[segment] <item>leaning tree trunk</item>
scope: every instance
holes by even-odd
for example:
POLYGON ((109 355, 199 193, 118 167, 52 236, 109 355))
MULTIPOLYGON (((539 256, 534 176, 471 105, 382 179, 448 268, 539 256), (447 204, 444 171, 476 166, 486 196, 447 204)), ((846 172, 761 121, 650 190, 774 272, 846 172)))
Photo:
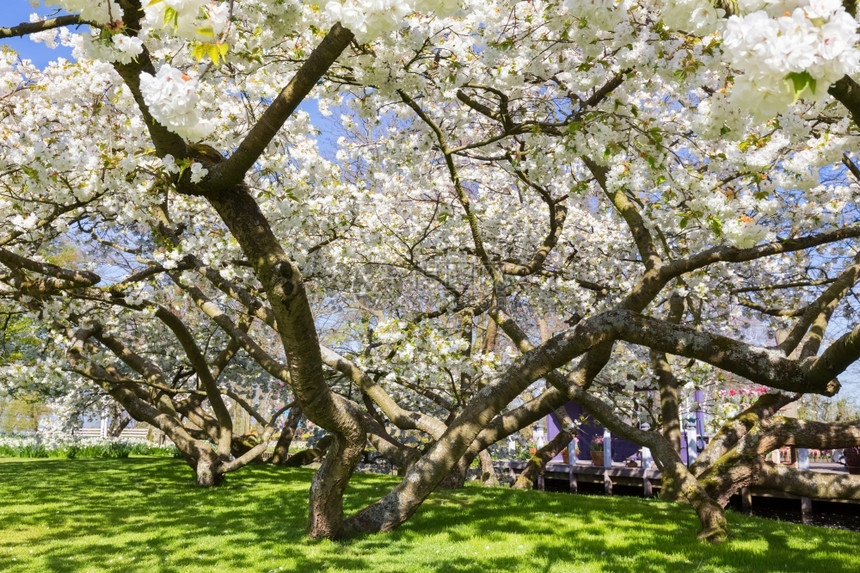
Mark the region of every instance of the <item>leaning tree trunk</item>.
POLYGON ((851 496, 851 488, 860 485, 860 480, 843 480, 817 479, 812 473, 793 470, 781 471, 782 465, 768 463, 765 458, 768 453, 785 445, 822 448, 847 447, 860 443, 860 428, 856 421, 837 424, 801 420, 774 415, 760 421, 753 427, 724 454, 699 475, 699 481, 704 484, 710 496, 722 505, 727 504, 730 498, 739 488, 750 485, 777 485, 779 489, 801 496, 827 498, 838 492, 846 496, 851 496))
POLYGON ((802 471, 780 464, 776 464, 765 461, 756 477, 755 484, 770 489, 780 490, 799 496, 820 499, 845 500, 860 501, 860 477, 847 474, 830 474, 814 472, 802 471))
POLYGON ((438 487, 440 489, 459 489, 464 486, 468 478, 468 473, 475 459, 479 460, 481 470, 480 479, 483 484, 489 486, 498 486, 499 482, 496 476, 492 458, 487 450, 482 450, 476 455, 465 454, 452 469, 446 478, 441 481, 438 487))
POLYGON ((114 414, 111 418, 107 434, 111 437, 120 437, 122 432, 132 422, 132 418, 123 411, 114 414))
POLYGON ((566 430, 562 430, 556 436, 533 455, 530 458, 526 466, 513 486, 514 489, 531 489, 538 475, 545 467, 547 463, 567 446, 574 436, 566 430))
POLYGON ((629 426, 616 413, 612 407, 578 387, 573 386, 568 389, 568 396, 579 403, 597 420, 616 435, 648 447, 661 465, 664 480, 669 479, 676 484, 699 517, 702 527, 698 535, 698 539, 715 542, 723 541, 728 535, 727 525, 722 506, 713 500, 696 478, 688 469, 671 443, 661 435, 653 431, 647 431, 629 426))
POLYGON ((273 455, 271 461, 272 465, 283 465, 289 457, 289 449, 302 415, 302 411, 298 405, 294 405, 291 409, 285 422, 283 428, 274 448, 273 455))
POLYGON ((697 537, 702 541, 719 542, 725 540, 728 534, 727 524, 722 506, 712 498, 695 477, 689 471, 670 443, 661 436, 655 435, 655 439, 649 440, 648 446, 657 458, 661 458, 664 481, 668 477, 675 483, 693 508, 699 518, 702 527, 697 537))
POLYGON ((479 455, 481 470, 481 481, 485 486, 495 487, 499 486, 499 481, 496 474, 492 458, 488 451, 484 450, 479 455))

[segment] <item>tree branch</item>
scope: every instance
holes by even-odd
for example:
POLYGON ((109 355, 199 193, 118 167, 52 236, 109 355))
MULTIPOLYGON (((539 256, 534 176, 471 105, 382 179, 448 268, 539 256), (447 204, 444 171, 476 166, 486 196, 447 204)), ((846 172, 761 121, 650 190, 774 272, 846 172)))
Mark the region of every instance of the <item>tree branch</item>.
POLYGON ((207 188, 216 191, 227 190, 240 182, 290 116, 345 49, 353 38, 353 33, 339 24, 334 25, 322 41, 312 52, 293 78, 268 107, 232 155, 225 161, 213 166, 207 179, 207 188))
POLYGON ((39 21, 22 23, 12 27, 0 27, 0 39, 7 38, 18 37, 67 26, 93 25, 81 19, 79 15, 63 15, 39 21))
POLYGON ((849 112, 856 125, 860 126, 860 85, 847 75, 842 78, 830 86, 828 93, 843 104, 849 112))

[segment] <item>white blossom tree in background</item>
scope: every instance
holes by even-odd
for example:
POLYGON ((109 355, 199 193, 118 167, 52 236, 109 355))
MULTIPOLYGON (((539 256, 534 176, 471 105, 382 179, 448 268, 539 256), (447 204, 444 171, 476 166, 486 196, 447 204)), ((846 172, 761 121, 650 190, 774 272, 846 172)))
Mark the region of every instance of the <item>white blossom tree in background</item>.
POLYGON ((727 534, 722 508, 737 488, 757 482, 816 497, 860 496, 857 478, 806 475, 765 461, 764 454, 783 445, 830 448, 860 444, 858 423, 828 424, 782 417, 777 410, 807 394, 836 395, 839 375, 860 357, 855 292, 860 266, 856 147, 860 103, 856 16, 837 1, 743 2, 712 6, 703 1, 483 2, 331 2, 320 4, 267 0, 61 0, 58 16, 0 29, 0 37, 23 36, 73 47, 74 57, 39 70, 7 49, 0 63, 0 204, 5 222, 0 239, 3 300, 49 332, 42 361, 3 365, 3 384, 30 391, 37 384, 109 394, 135 418, 157 426, 175 442, 203 485, 215 484, 265 450, 288 400, 334 438, 310 491, 309 535, 332 538, 393 529, 405 522, 439 484, 461 482, 467 467, 491 445, 575 399, 615 434, 651 447, 663 472, 665 494, 689 501, 701 519, 703 539, 720 540, 727 534), (730 375, 770 390, 725 424, 689 470, 679 457, 681 401, 692 388, 730 375), (403 480, 381 500, 347 517, 341 499, 367 442, 403 469, 403 480), (265 430, 258 445, 238 449, 230 406, 245 407, 265 430), (59 245, 72 245, 79 256, 63 263, 51 258, 59 245), (393 427, 422 436, 419 447, 396 438, 393 427), (660 394, 650 409, 637 396, 644 387, 660 394), (766 328, 767 341, 746 337, 750 323, 766 328), (832 321, 844 326, 836 339, 824 335, 832 321), (646 419, 662 431, 639 429, 646 419))

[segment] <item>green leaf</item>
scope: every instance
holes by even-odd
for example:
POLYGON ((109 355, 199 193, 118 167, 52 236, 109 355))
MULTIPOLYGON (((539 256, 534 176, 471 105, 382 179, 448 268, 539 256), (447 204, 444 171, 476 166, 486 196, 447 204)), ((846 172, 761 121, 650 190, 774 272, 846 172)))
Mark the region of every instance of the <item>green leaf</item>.
POLYGON ((573 135, 583 128, 583 122, 577 121, 572 121, 567 127, 567 131, 569 135, 573 135))
POLYGON ((816 80, 807 70, 802 72, 793 72, 788 74, 785 79, 789 82, 790 87, 793 91, 794 102, 796 102, 804 91, 809 88, 810 92, 814 93, 816 88, 816 80))
POLYGON ((714 233, 717 237, 721 237, 723 233, 721 220, 713 216, 708 216, 708 223, 710 227, 714 233))
POLYGON ((164 26, 172 26, 175 30, 178 26, 178 14, 177 10, 169 6, 165 8, 164 21, 164 26))
POLYGON ((195 32, 200 35, 206 37, 211 38, 215 38, 214 29, 210 26, 206 26, 195 29, 195 32))
POLYGON ((191 53, 194 58, 199 62, 205 57, 206 53, 205 45, 201 43, 197 43, 193 45, 191 53))
POLYGON ((207 44, 207 49, 209 57, 216 66, 219 65, 220 59, 220 52, 216 44, 207 44))

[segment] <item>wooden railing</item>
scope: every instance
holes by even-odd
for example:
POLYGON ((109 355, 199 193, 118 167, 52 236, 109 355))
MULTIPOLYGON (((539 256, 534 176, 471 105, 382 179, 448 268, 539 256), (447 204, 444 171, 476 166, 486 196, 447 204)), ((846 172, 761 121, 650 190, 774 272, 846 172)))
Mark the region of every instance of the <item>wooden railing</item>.
MULTIPOLYGON (((121 432, 120 437, 130 439, 139 439, 148 440, 149 438, 150 429, 146 428, 132 428, 128 429, 125 429, 121 432)), ((94 438, 102 437, 100 428, 81 428, 75 432, 75 435, 82 438, 94 438)))

